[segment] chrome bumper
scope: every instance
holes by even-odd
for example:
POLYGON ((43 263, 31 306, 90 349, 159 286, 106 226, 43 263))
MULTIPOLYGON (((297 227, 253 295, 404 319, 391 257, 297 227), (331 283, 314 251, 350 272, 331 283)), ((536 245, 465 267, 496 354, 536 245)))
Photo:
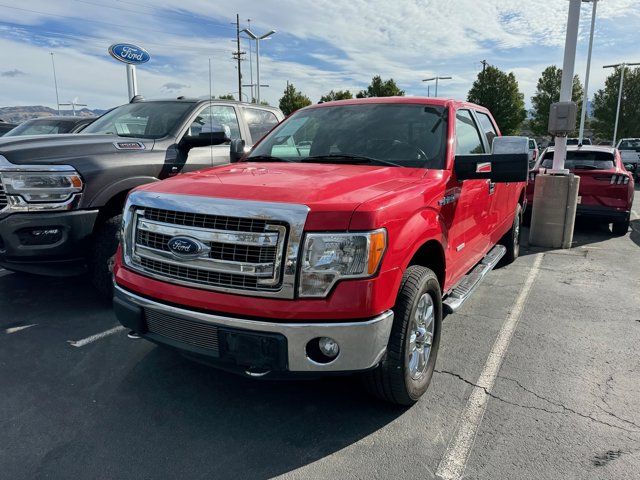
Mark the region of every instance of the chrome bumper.
POLYGON ((157 312, 218 326, 257 332, 277 333, 287 337, 287 346, 288 370, 292 372, 329 372, 366 370, 376 366, 385 354, 394 317, 393 311, 389 310, 369 320, 358 322, 324 323, 278 323, 238 318, 198 312, 168 305, 141 297, 115 285, 116 294, 127 301, 144 309, 149 309, 157 312), (310 340, 324 336, 331 337, 340 345, 340 354, 328 364, 321 364, 313 361, 306 355, 306 345, 310 340))

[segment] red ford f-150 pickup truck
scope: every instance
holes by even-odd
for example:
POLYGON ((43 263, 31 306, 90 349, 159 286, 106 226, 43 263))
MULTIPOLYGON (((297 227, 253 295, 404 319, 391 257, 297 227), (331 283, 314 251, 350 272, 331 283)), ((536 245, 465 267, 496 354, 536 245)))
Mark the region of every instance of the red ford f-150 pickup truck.
POLYGON ((120 322, 138 336, 174 348, 195 359, 252 376, 274 377, 293 374, 361 373, 369 390, 386 400, 409 406, 426 391, 433 372, 439 345, 443 311, 455 311, 501 258, 508 263, 518 256, 521 218, 525 205, 528 141, 523 137, 502 137, 488 110, 466 102, 429 98, 391 97, 322 103, 299 110, 276 127, 239 162, 193 173, 138 188, 130 194, 124 210, 121 244, 114 268, 114 307, 120 322))

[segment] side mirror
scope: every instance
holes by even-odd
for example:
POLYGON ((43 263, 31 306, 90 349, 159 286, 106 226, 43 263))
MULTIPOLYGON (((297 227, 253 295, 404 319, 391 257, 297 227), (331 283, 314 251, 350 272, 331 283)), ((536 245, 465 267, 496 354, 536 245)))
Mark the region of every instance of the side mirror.
POLYGON ((235 139, 231 141, 230 148, 230 162, 235 163, 239 161, 244 155, 245 141, 241 139, 235 139))
POLYGON ((180 143, 187 151, 193 148, 220 145, 230 141, 230 140, 225 131, 216 131, 214 132, 202 132, 197 135, 185 135, 180 143))
POLYGON ((493 138, 492 154, 462 155, 456 155, 454 161, 454 169, 458 180, 475 179, 488 179, 494 182, 527 182, 529 167, 528 160, 528 137, 509 136, 493 138))

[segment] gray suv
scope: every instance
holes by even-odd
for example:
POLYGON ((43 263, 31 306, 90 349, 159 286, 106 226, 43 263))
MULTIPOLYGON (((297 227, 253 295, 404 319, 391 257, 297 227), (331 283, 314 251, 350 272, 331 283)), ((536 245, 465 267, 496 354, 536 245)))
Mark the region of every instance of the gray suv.
POLYGON ((235 161, 267 132, 283 119, 283 113, 277 108, 232 101, 188 99, 182 97, 169 100, 147 101, 136 97, 129 103, 111 110, 84 129, 80 134, 0 139, 0 266, 15 271, 58 276, 76 275, 88 271, 96 287, 107 297, 111 292, 109 262, 117 247, 116 235, 120 222, 120 215, 128 192, 133 188, 180 174, 235 161))

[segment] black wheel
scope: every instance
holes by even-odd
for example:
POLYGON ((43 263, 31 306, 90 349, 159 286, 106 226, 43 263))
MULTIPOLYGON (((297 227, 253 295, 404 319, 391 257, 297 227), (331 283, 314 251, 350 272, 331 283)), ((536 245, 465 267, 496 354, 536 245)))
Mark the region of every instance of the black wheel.
POLYGON ((612 233, 617 236, 624 236, 628 232, 630 225, 630 216, 626 216, 628 217, 623 221, 615 222, 612 223, 612 233))
POLYGON ((118 243, 117 234, 120 228, 122 215, 117 215, 106 220, 97 226, 94 232, 93 238, 93 242, 90 248, 90 255, 88 259, 89 272, 92 283, 101 295, 108 300, 112 299, 113 290, 111 269, 112 261, 117 249, 118 243))
POLYGON ((385 359, 377 368, 365 374, 365 386, 370 393, 384 400, 401 405, 409 406, 415 403, 426 391, 430 383, 435 366, 440 339, 442 319, 441 289, 437 277, 430 269, 420 266, 410 266, 404 274, 400 291, 394 309, 394 319, 385 359))
POLYGON ((519 255, 522 220, 522 209, 520 204, 517 204, 516 210, 513 223, 511 228, 500 241, 500 244, 506 247, 506 252, 502 260, 502 265, 508 265, 517 259, 519 255))

